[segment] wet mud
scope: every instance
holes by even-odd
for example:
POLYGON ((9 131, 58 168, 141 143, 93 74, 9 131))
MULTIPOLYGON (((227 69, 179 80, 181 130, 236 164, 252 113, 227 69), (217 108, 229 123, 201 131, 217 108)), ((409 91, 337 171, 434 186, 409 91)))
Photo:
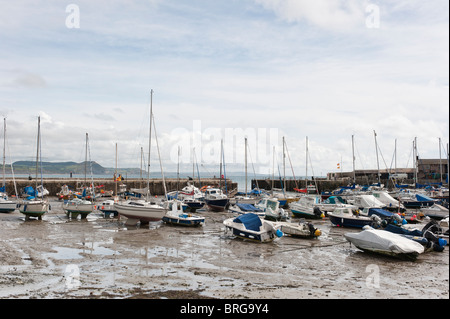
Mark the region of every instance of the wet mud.
POLYGON ((125 226, 125 219, 104 218, 100 212, 91 213, 85 220, 69 220, 62 210, 62 203, 53 198, 51 202, 52 210, 40 221, 36 220, 26 221, 23 215, 18 212, 0 214, 0 298, 6 299, 23 298, 106 298, 197 299, 201 298, 272 299, 346 299, 449 298, 449 262, 448 245, 442 253, 434 252, 424 253, 414 262, 364 253, 353 246, 344 239, 343 234, 360 230, 333 227, 328 219, 312 221, 321 230, 323 235, 315 239, 301 239, 284 236, 271 243, 262 244, 238 239, 225 232, 222 222, 234 214, 203 211, 195 213, 207 217, 204 227, 193 228, 170 226, 160 222, 137 226, 125 226))

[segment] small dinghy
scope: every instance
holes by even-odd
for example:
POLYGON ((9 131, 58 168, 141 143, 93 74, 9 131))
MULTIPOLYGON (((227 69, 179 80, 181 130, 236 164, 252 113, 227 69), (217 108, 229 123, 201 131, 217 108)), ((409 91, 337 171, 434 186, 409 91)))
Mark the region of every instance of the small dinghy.
POLYGON ((204 217, 193 215, 189 213, 184 213, 183 204, 180 200, 170 200, 169 203, 169 208, 166 214, 161 218, 165 223, 173 225, 185 226, 189 226, 194 227, 203 225, 205 221, 204 217))
POLYGON ((416 260, 419 255, 424 252, 424 247, 419 243, 404 237, 404 236, 387 231, 373 228, 369 226, 365 226, 361 232, 357 233, 347 233, 343 235, 347 240, 358 248, 364 251, 401 258, 403 259, 416 260))
POLYGON ((263 217, 264 217, 265 213, 261 208, 256 207, 252 204, 244 203, 236 203, 229 206, 228 211, 233 213, 242 214, 250 213, 254 213, 263 217))
POLYGON ((269 242, 274 240, 274 239, 283 235, 279 229, 276 229, 272 223, 268 221, 262 219, 257 215, 253 213, 248 213, 239 216, 235 218, 231 218, 224 220, 223 224, 225 225, 227 231, 231 231, 234 236, 244 239, 249 239, 254 241, 263 242, 269 242))
POLYGON ((288 235, 292 237, 303 238, 315 238, 321 236, 321 231, 317 228, 311 223, 302 220, 298 224, 287 222, 273 222, 274 228, 281 230, 283 234, 288 235))

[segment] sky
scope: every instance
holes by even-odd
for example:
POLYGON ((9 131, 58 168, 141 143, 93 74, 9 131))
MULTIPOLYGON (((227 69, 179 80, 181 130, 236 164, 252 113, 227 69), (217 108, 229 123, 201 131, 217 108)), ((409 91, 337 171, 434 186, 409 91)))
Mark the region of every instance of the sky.
POLYGON ((283 136, 285 141, 286 174, 324 176, 327 172, 352 171, 354 151, 356 169, 366 169, 412 167, 412 143, 417 137, 417 150, 420 158, 446 158, 449 135, 449 2, 445 0, 400 0, 396 1, 338 0, 98 0, 32 0, 0 1, 0 115, 6 119, 6 163, 36 158, 37 117, 41 118, 42 161, 84 161, 87 132, 90 159, 106 167, 114 167, 117 152, 118 167, 141 167, 141 149, 146 163, 149 153, 150 105, 154 116, 151 146, 151 170, 160 170, 160 161, 165 171, 175 171, 179 162, 182 170, 191 170, 193 161, 204 175, 218 174, 221 159, 230 171, 244 171, 246 136, 248 143, 247 161, 251 171, 266 174, 283 171, 283 136))

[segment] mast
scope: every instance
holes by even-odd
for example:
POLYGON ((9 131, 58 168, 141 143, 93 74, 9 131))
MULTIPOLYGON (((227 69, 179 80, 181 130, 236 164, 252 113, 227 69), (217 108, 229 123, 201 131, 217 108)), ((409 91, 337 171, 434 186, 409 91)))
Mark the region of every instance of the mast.
POLYGON ((38 116, 38 127, 37 140, 37 144, 36 161, 36 170, 35 187, 35 195, 37 192, 37 182, 38 176, 39 160, 39 156, 40 132, 40 116, 38 116))
POLYGON ((117 183, 118 179, 117 172, 118 161, 117 158, 118 154, 117 149, 117 143, 116 141, 115 148, 115 175, 114 173, 115 179, 115 196, 117 196, 117 191, 118 193, 117 187, 117 183))
POLYGON ((274 179, 274 174, 275 158, 275 146, 273 146, 273 162, 272 175, 271 192, 273 198, 274 179))
POLYGON ((417 137, 415 137, 413 141, 413 146, 414 164, 414 179, 415 187, 417 187, 418 179, 418 173, 417 171, 418 167, 418 163, 417 146, 417 137))
POLYGON ((5 194, 6 192, 6 184, 5 169, 5 165, 6 157, 5 153, 6 137, 6 118, 4 118, 4 130, 3 147, 3 182, 2 186, 4 187, 5 194))
POLYGON ((247 138, 245 138, 245 193, 247 196, 247 138))
POLYGON ((87 187, 87 165, 88 149, 88 133, 86 133, 85 148, 85 157, 84 174, 84 179, 85 187, 87 187))
POLYGON ((177 192, 179 189, 179 174, 180 158, 180 146, 178 146, 178 151, 177 156, 178 154, 177 165, 177 192))
POLYGON ((286 182, 286 168, 285 161, 286 157, 285 150, 285 138, 284 135, 282 139, 283 147, 283 183, 285 186, 286 182))
POLYGON ((151 145, 152 127, 152 115, 153 117, 152 110, 152 105, 153 89, 151 89, 150 111, 150 117, 149 136, 149 144, 148 148, 149 148, 148 158, 148 162, 147 181, 147 201, 149 201, 150 185, 150 161, 151 145))
POLYGON ((308 178, 308 136, 306 136, 306 168, 305 183, 305 187, 307 190, 308 178))
POLYGON ((222 178, 222 168, 223 162, 222 164, 223 148, 223 139, 221 139, 221 145, 220 162, 220 177, 219 188, 221 188, 222 178))
POLYGON ((440 179, 441 185, 443 181, 442 176, 442 167, 441 152, 441 139, 439 136, 439 158, 440 174, 440 179))
POLYGON ((379 161, 378 152, 377 137, 376 139, 377 135, 374 129, 375 148, 376 148, 377 167, 377 175, 378 183, 381 184, 380 175, 379 161))
POLYGON ((352 158, 353 174, 353 183, 355 186, 356 182, 356 178, 355 163, 354 146, 354 135, 352 135, 352 158))
POLYGON ((450 156, 449 151, 449 143, 447 143, 447 186, 449 186, 450 184, 449 171, 450 173, 450 159, 449 154, 450 156))

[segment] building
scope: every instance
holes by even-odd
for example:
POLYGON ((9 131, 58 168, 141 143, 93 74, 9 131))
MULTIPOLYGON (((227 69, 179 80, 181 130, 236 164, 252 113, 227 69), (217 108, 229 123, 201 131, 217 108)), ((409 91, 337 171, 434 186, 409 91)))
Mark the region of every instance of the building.
POLYGON ((445 184, 448 183, 448 161, 445 159, 418 159, 417 163, 418 169, 417 177, 418 179, 418 183, 424 184, 425 183, 440 183, 441 181, 445 184))
MULTIPOLYGON (((441 181, 446 185, 448 182, 448 161, 445 159, 418 159, 417 164, 417 181, 419 184, 434 183, 440 183, 441 181)), ((332 172, 327 174, 327 180, 341 180, 346 183, 352 183, 354 178, 356 178, 356 184, 370 184, 378 182, 378 170, 374 169, 370 169, 366 170, 357 170, 349 172, 332 172)), ((388 183, 389 177, 396 178, 396 181, 400 183, 413 184, 415 181, 415 173, 414 168, 398 168, 395 170, 381 169, 379 170, 381 183, 387 185, 388 183)))

